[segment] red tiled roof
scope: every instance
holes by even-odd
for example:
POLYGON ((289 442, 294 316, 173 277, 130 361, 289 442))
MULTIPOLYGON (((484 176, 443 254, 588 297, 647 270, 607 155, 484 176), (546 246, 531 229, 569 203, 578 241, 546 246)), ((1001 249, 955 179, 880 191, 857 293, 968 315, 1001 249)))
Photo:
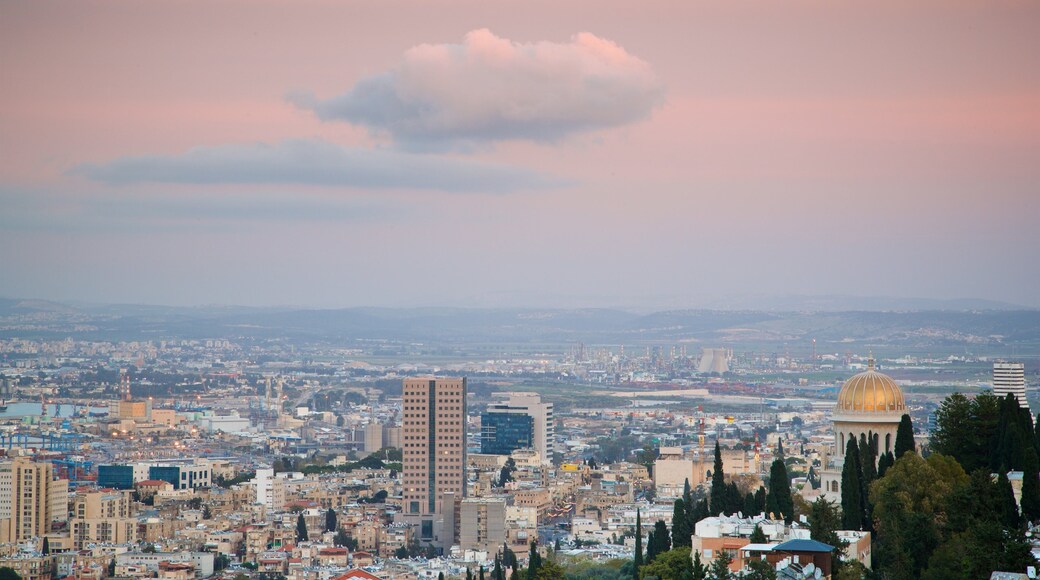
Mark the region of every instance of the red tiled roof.
POLYGON ((356 579, 361 580, 383 580, 378 577, 361 569, 355 568, 342 575, 335 578, 332 580, 352 580, 356 579))

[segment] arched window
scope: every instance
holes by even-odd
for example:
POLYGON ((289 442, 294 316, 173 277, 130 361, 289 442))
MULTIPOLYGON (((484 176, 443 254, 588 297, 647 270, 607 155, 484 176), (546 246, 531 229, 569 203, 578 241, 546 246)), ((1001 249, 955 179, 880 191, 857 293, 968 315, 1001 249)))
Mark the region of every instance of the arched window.
POLYGON ((837 480, 831 482, 831 487, 833 492, 838 492, 838 488, 839 484, 837 480))
POLYGON ((840 443, 839 454, 844 454, 845 446, 845 437, 844 433, 840 433, 840 443))
POLYGON ((891 451, 891 434, 889 433, 890 434, 886 434, 885 443, 885 449, 886 453, 891 451))

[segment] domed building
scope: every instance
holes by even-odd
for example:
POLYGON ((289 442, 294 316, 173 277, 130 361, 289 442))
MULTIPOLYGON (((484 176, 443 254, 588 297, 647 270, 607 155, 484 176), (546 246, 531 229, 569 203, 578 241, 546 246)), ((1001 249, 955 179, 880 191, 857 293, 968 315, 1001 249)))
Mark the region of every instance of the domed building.
POLYGON ((846 381, 841 390, 832 416, 835 438, 835 452, 821 473, 821 482, 824 495, 831 499, 840 499, 841 472, 843 467, 846 447, 850 438, 856 438, 861 448, 870 442, 876 447, 878 455, 894 450, 895 439, 902 415, 907 413, 905 401, 902 391, 892 378, 876 370, 874 360, 871 356, 866 371, 855 375, 846 381))

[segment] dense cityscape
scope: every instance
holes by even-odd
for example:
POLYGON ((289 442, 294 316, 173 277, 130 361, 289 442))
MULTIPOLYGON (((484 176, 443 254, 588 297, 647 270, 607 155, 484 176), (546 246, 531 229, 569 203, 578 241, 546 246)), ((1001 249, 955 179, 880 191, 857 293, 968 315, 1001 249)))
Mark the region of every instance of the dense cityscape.
POLYGON ((963 347, 942 342, 950 332, 932 331, 929 345, 808 341, 804 344, 700 346, 690 342, 619 345, 575 343, 536 349, 498 345, 493 360, 465 345, 350 339, 306 341, 252 336, 109 341, 90 338, 45 339, 69 314, 51 304, 9 303, 3 333, 36 338, 1 338, 0 469, 0 563, 27 580, 208 577, 313 580, 514 577, 619 578, 751 578, 858 577, 868 573, 949 578, 948 550, 993 549, 966 577, 990 570, 1024 572, 1040 549, 1030 524, 1040 513, 1036 455, 1030 400, 1035 398, 1036 358, 1021 363, 998 354, 1022 347, 962 337, 963 347), (932 529, 933 545, 919 548, 921 530, 895 516, 903 510, 936 510, 936 505, 888 506, 879 494, 883 486, 920 486, 923 471, 950 479, 944 490, 912 489, 912 495, 942 494, 947 502, 973 492, 1011 502, 993 537, 964 539, 965 530, 932 529), (961 431, 970 420, 989 421, 975 458, 961 431), (989 405, 980 418, 973 417, 970 405, 989 405), (900 348, 934 355, 900 354, 900 348))
POLYGON ((820 2, 816 0, 0 0, 0 580, 1029 580, 1040 576, 1040 47, 1040 0, 820 2))

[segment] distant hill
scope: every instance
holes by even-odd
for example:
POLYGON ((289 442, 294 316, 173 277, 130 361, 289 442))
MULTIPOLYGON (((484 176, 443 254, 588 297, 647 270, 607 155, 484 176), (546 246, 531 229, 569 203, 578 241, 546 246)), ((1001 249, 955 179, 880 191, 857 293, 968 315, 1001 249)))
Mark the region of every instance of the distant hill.
POLYGON ((999 347, 1007 344, 1040 345, 1040 310, 972 309, 932 309, 901 311, 855 310, 676 310, 642 314, 610 309, 549 309, 383 308, 315 309, 212 306, 194 308, 126 305, 70 305, 47 301, 0 299, 0 337, 135 340, 210 338, 251 339, 282 338, 343 344, 356 340, 462 344, 526 344, 534 346, 583 342, 591 344, 643 344, 764 345, 803 344, 815 337, 819 344, 888 344, 921 347, 999 347))

